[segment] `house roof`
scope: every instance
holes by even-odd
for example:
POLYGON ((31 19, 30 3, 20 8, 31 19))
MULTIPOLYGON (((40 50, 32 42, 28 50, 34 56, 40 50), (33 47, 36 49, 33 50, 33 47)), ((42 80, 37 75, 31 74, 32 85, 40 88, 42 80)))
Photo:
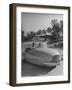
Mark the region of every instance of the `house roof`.
POLYGON ((47 33, 45 34, 35 35, 39 37, 44 36, 52 36, 52 33, 47 33))

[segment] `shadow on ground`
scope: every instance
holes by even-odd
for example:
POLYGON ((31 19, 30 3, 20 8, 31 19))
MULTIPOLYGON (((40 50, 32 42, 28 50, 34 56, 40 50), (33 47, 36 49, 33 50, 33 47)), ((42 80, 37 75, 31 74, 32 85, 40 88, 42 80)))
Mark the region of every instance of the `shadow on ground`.
POLYGON ((56 67, 50 68, 51 67, 38 66, 30 63, 26 61, 22 61, 22 66, 21 64, 22 68, 22 69, 21 73, 22 71, 21 75, 22 77, 25 76, 43 76, 47 74, 49 74, 47 73, 56 67))

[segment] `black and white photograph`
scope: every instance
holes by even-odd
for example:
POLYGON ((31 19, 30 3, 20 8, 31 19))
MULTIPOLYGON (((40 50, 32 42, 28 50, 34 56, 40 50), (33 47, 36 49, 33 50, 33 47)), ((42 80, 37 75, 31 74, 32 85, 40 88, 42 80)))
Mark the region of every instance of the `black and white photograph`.
POLYGON ((16 86, 25 85, 23 86, 30 85, 38 85, 49 84, 68 83, 70 82, 70 7, 55 6, 43 5, 24 4, 11 4, 10 9, 10 48, 10 84, 16 86))
POLYGON ((21 57, 22 55, 21 60, 22 58, 21 63, 21 75, 22 77, 31 76, 50 76, 63 75, 63 14, 54 14, 46 13, 48 14, 44 13, 46 14, 40 13, 29 13, 21 12, 21 57))

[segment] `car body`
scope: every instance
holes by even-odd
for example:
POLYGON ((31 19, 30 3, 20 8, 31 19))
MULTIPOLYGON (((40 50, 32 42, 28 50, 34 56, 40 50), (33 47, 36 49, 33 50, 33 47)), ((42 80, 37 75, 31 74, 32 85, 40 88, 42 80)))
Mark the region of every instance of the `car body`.
POLYGON ((25 52, 24 53, 24 60, 28 61, 27 62, 41 66, 47 66, 51 67, 55 66, 59 64, 61 59, 60 58, 60 53, 56 50, 55 49, 46 47, 46 45, 44 42, 45 45, 39 48, 33 48, 29 49, 31 48, 26 48, 25 52))

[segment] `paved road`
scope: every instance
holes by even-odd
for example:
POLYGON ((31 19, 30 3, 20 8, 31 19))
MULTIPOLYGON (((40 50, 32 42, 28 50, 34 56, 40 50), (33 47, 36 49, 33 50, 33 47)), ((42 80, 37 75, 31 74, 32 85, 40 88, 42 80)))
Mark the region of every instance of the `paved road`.
POLYGON ((32 64, 25 61, 25 63, 23 60, 22 65, 22 74, 20 75, 25 76, 43 76, 47 74, 48 74, 48 72, 52 70, 52 69, 56 67, 51 68, 49 67, 43 67, 35 65, 32 64))

